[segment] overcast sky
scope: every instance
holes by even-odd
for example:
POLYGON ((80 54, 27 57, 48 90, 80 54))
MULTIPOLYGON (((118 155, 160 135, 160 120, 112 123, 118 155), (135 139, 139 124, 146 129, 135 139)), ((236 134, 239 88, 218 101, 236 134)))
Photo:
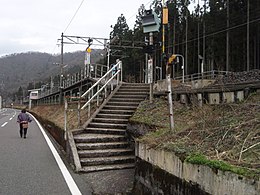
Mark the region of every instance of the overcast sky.
MULTIPOLYGON (((109 34, 112 29, 110 26, 116 24, 118 17, 123 13, 131 29, 135 21, 135 17, 139 8, 143 3, 148 10, 151 0, 84 0, 83 4, 81 5, 83 0, 1 0, 0 13, 0 56, 16 53, 35 51, 45 52, 53 54, 57 54, 60 53, 60 49, 57 45, 57 39, 61 38, 61 33, 65 31, 65 35, 72 35, 102 38, 109 38, 109 34), (80 5, 81 6, 76 15, 71 24, 67 27, 80 5)), ((65 45, 64 52, 68 52, 74 50, 85 50, 85 46, 75 45, 71 47, 65 45)))

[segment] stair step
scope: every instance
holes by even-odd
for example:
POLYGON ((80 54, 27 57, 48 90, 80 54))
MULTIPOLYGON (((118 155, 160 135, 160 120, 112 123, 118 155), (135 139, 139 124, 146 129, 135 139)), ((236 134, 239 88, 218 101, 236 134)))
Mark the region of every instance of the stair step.
POLYGON ((119 164, 109 165, 105 165, 89 166, 83 166, 81 170, 81 172, 93 172, 98 171, 113 170, 121 169, 134 168, 135 166, 135 164, 133 163, 129 163, 125 164, 119 164))
POLYGON ((89 123, 88 127, 103 128, 112 129, 110 128, 122 129, 126 129, 127 125, 128 124, 124 124, 110 123, 104 123, 92 122, 90 123, 89 123))
POLYGON ((82 166, 100 165, 108 165, 117 164, 130 163, 134 163, 135 161, 135 156, 133 155, 129 155, 127 156, 117 156, 103 157, 85 158, 81 158, 80 161, 82 166))
POLYGON ((112 97, 117 98, 124 98, 139 99, 144 99, 148 96, 146 95, 141 95, 127 94, 116 94, 112 97))
POLYGON ((106 104, 103 108, 104 109, 119 110, 134 110, 138 107, 136 106, 123 106, 109 105, 106 104))
POLYGON ((122 91, 117 91, 115 95, 127 95, 142 96, 146 96, 150 93, 144 91, 134 92, 128 91, 130 92, 125 91, 124 93, 124 91, 120 92, 122 91))
POLYGON ((129 142, 127 142, 126 129, 128 121, 138 106, 140 102, 144 100, 149 95, 150 85, 146 84, 124 83, 119 89, 100 111, 92 121, 88 125, 85 129, 78 134, 74 134, 74 139, 82 167, 81 172, 89 172, 109 170, 119 169, 134 168, 135 164, 135 160, 134 151, 129 142))
POLYGON ((94 157, 107 157, 111 156, 128 155, 134 155, 134 150, 129 148, 115 148, 117 149, 112 148, 114 149, 110 149, 94 150, 78 150, 78 152, 79 158, 94 157))
POLYGON ((115 142, 126 141, 126 137, 123 135, 116 135, 100 134, 77 134, 79 135, 74 135, 74 139, 75 143, 81 143, 83 142, 88 143, 105 142, 115 142))
POLYGON ((134 102, 120 101, 122 102, 118 101, 110 101, 105 105, 109 105, 122 106, 138 106, 140 102, 134 102))
POLYGON ((140 99, 136 98, 123 98, 113 97, 109 100, 111 101, 120 102, 124 101, 122 102, 139 102, 139 103, 145 99, 143 98, 138 98, 140 99))
POLYGON ((129 143, 127 142, 104 142, 100 143, 77 143, 76 145, 77 149, 82 150, 88 150, 105 149, 120 148, 124 148, 129 147, 129 143))
POLYGON ((132 93, 136 93, 134 94, 138 93, 136 94, 140 93, 144 93, 148 94, 149 93, 149 89, 145 88, 120 88, 117 92, 117 93, 119 92, 132 93))
POLYGON ((112 114, 100 113, 95 116, 98 118, 111 118, 124 119, 128 119, 133 115, 125 114, 112 114))
POLYGON ((86 133, 102 134, 106 134, 119 135, 124 135, 126 134, 126 130, 124 129, 114 129, 102 128, 88 127, 83 131, 86 133))
POLYGON ((104 114, 131 114, 132 117, 132 113, 133 114, 135 110, 115 110, 107 109, 103 109, 98 113, 101 114, 99 113, 104 114))
POLYGON ((132 88, 137 87, 138 88, 139 87, 143 87, 148 88, 151 86, 149 84, 139 83, 123 83, 121 87, 129 87, 127 88, 134 87, 132 88))
POLYGON ((121 119, 107 118, 95 118, 91 121, 97 123, 106 123, 121 124, 126 124, 128 123, 128 119, 121 119))

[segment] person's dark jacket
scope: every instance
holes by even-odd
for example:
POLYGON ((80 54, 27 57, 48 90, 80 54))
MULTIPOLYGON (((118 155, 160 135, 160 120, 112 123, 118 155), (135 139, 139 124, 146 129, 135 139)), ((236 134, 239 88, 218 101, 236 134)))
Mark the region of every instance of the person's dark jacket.
POLYGON ((17 118, 17 122, 20 123, 31 122, 32 121, 29 116, 28 114, 24 113, 21 112, 18 116, 17 118))

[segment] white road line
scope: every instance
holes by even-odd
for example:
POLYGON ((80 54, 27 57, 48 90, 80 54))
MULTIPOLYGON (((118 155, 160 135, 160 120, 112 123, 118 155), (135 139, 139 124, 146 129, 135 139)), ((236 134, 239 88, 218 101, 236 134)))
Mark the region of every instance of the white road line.
POLYGON ((0 126, 3 127, 9 122, 5 122, 5 123, 0 126))
POLYGON ((72 195, 80 195, 82 194, 76 184, 69 172, 59 155, 49 138, 45 132, 43 128, 36 118, 32 115, 31 115, 34 119, 39 127, 50 149, 60 169, 67 184, 69 188, 72 195))
POLYGON ((12 118, 8 119, 10 120, 14 119, 12 118))

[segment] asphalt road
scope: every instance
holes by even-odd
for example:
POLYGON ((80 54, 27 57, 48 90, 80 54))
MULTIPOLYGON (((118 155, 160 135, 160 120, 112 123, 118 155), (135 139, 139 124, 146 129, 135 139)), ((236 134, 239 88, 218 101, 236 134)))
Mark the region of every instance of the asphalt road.
POLYGON ((29 126, 26 139, 20 138, 19 127, 17 122, 17 115, 21 112, 13 109, 1 109, 0 112, 0 194, 9 195, 15 195, 22 194, 31 195, 38 194, 36 195, 46 194, 50 195, 55 194, 60 194, 64 195, 71 194, 86 194, 84 195, 92 194, 90 188, 82 178, 71 171, 69 167, 64 164, 59 154, 42 128, 35 119, 29 124, 29 126))

